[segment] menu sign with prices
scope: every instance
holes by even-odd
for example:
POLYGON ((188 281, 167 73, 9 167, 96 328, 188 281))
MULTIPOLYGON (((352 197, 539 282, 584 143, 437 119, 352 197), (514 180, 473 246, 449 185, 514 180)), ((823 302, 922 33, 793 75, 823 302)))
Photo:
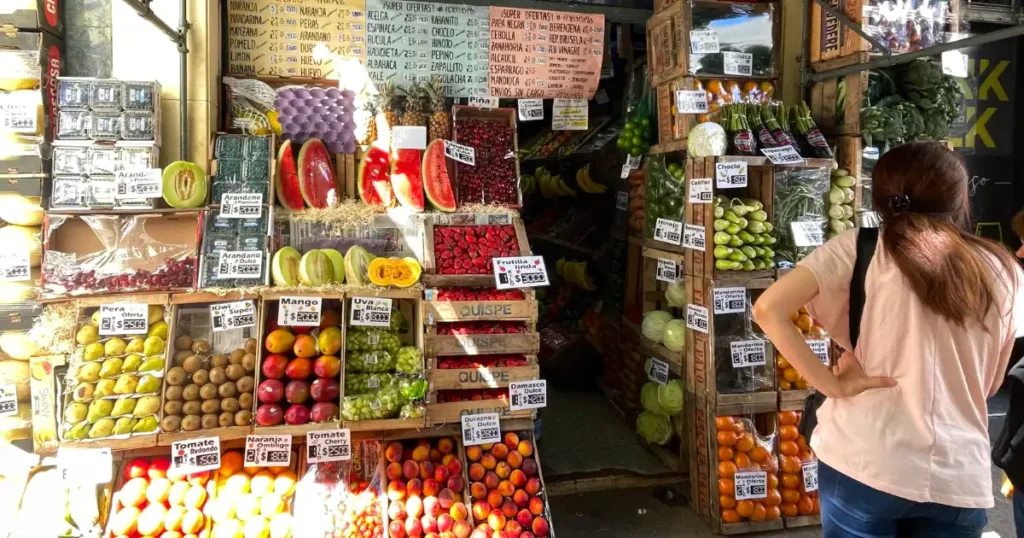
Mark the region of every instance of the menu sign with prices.
POLYGON ((509 394, 510 410, 515 411, 547 407, 547 393, 546 380, 533 380, 535 381, 512 382, 509 386, 509 394))
POLYGON ((677 114, 707 114, 709 111, 709 105, 707 99, 707 93, 702 90, 677 90, 675 94, 677 114))
POLYGON ((718 188, 739 188, 748 186, 748 163, 743 161, 732 161, 728 162, 716 162, 716 183, 718 188))
POLYGON ((501 442, 501 435, 499 417, 498 413, 492 413, 488 414, 463 415, 461 418, 461 427, 464 446, 472 446, 484 444, 492 444, 501 442))
POLYGON ((201 438, 182 441, 172 442, 171 447, 171 467, 183 473, 190 473, 217 470, 221 465, 220 437, 213 436, 211 437, 201 438))
POLYGON ((592 99, 598 88, 604 49, 605 29, 605 15, 582 13, 510 8, 491 6, 490 10, 489 81, 490 95, 511 98, 571 98, 592 99))
POLYGON ((686 326, 691 329, 707 334, 709 331, 708 309, 694 304, 687 304, 686 322, 686 326))
POLYGON ((227 3, 227 75, 296 77, 318 79, 337 79, 342 75, 336 71, 332 56, 363 62, 366 52, 367 28, 365 0, 318 0, 314 2, 297 2, 285 0, 233 0, 227 3))
POLYGON ((829 366, 829 339, 816 339, 814 340, 806 340, 806 342, 813 352, 824 365, 829 366))
POLYGON ((678 276, 678 267, 675 260, 657 258, 656 275, 656 280, 668 283, 672 283, 676 281, 678 276))
POLYGON ((570 99, 556 98, 553 103, 552 114, 552 125, 551 129, 554 131, 569 130, 588 130, 588 101, 585 99, 570 99))
POLYGON ((444 140, 444 148, 445 156, 459 162, 473 166, 475 166, 475 149, 472 147, 462 145, 448 140, 444 140))
POLYGON ((663 218, 657 218, 654 233, 654 240, 672 244, 679 245, 682 239, 683 223, 663 218))
POLYGON ((440 3, 388 0, 366 0, 366 69, 371 79, 377 84, 390 80, 403 87, 412 81, 427 82, 434 73, 442 77, 445 95, 449 97, 488 97, 489 7, 440 3))
POLYGON ((278 467, 290 465, 292 437, 291 435, 247 435, 246 440, 244 458, 244 464, 248 467, 278 467))
POLYGON ((690 48, 692 54, 712 54, 720 52, 720 45, 717 33, 714 29, 701 29, 699 30, 691 30, 689 34, 690 40, 690 48))
POLYGON ((518 111, 518 117, 520 121, 533 121, 542 120, 544 117, 543 99, 518 99, 517 103, 518 111))
POLYGON ((228 251, 220 253, 217 269, 217 279, 241 278, 248 279, 259 278, 263 268, 263 251, 228 251))
POLYGON ((12 282, 19 281, 27 281, 31 279, 30 256, 28 250, 18 250, 0 251, 0 281, 12 282))
POLYGON ((0 417, 12 415, 16 415, 18 411, 18 405, 16 393, 16 384, 4 384, 0 386, 0 417))
POLYGON ((386 328, 390 326, 392 305, 392 299, 381 297, 352 297, 350 305, 350 325, 355 326, 380 327, 386 328))
POLYGON ((278 326, 301 326, 318 327, 321 321, 322 303, 322 298, 318 297, 281 297, 278 306, 278 326))
POLYGON ((735 473, 734 478, 736 500, 755 500, 767 498, 767 472, 763 471, 743 471, 735 473))
POLYGON ((705 237, 705 228, 701 225, 696 225, 686 224, 684 230, 682 245, 685 248, 702 251, 706 248, 705 237))
POLYGON ((663 385, 667 384, 669 377, 669 366, 666 362, 656 358, 652 357, 648 359, 649 367, 647 375, 649 380, 658 384, 663 385))
POLYGON ((225 303, 210 304, 211 323, 213 332, 218 332, 235 329, 254 327, 256 323, 256 309, 253 301, 250 300, 246 301, 241 301, 225 303))
POLYGON ((116 182, 115 198, 120 199, 148 199, 161 197, 163 193, 162 178, 162 169, 157 169, 131 170, 121 170, 116 173, 116 182))
POLYGON ((117 335, 135 335, 146 334, 148 330, 148 305, 132 303, 115 303, 100 306, 99 325, 99 331, 100 336, 117 335))
POLYGON ((221 199, 220 218, 242 219, 257 219, 262 215, 263 197, 263 193, 224 193, 221 199))
POLYGON ((804 484, 804 491, 809 493, 811 492, 818 491, 819 487, 818 476, 818 460, 811 461, 802 463, 802 472, 804 484))
POLYGON ((716 315, 720 314, 743 313, 746 309, 746 288, 740 287, 732 287, 728 288, 715 288, 713 292, 714 312, 716 315))
POLYGON ((522 256, 518 257, 492 258, 496 286, 498 290, 530 287, 537 287, 548 286, 549 282, 544 261, 542 256, 522 256))
POLYGON ((776 165, 786 165, 801 164, 805 161, 791 145, 771 148, 760 148, 762 153, 771 162, 776 165))
POLYGON ((713 196, 713 187, 711 178, 694 178, 689 181, 689 186, 688 201, 692 204, 702 204, 711 203, 713 196))
POLYGON ((752 69, 753 55, 749 53, 745 53, 730 51, 723 51, 724 70, 725 75, 752 76, 752 69))
POLYGON ((824 240, 824 230, 822 229, 823 221, 796 221, 791 223, 791 227, 794 245, 798 247, 811 247, 823 245, 824 240))
POLYGON ((731 358, 733 367, 737 368, 759 366, 764 366, 767 362, 765 341, 761 340, 747 340, 745 341, 735 341, 730 343, 731 358))
POLYGON ((335 430, 317 431, 306 432, 307 463, 320 463, 351 460, 352 454, 352 449, 350 429, 339 429, 335 430))
POLYGON ((105 484, 111 481, 113 472, 112 467, 112 456, 110 448, 73 448, 59 447, 57 451, 57 467, 62 481, 68 484, 84 485, 89 484, 105 484))

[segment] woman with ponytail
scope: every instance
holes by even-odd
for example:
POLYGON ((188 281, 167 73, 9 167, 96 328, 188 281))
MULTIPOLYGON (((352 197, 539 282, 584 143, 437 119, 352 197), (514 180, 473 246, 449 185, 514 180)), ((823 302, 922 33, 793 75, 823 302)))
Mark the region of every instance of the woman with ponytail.
POLYGON ((901 145, 882 156, 873 171, 872 201, 882 220, 879 231, 865 230, 864 237, 877 237, 877 243, 867 251, 867 265, 856 263, 865 252, 858 230, 850 230, 824 244, 762 294, 753 308, 756 322, 783 356, 827 399, 818 410, 811 445, 819 459, 819 490, 824 538, 927 537, 980 537, 987 521, 986 509, 993 506, 986 399, 1000 387, 1017 333, 1024 334, 1024 298, 1018 292, 1024 274, 1007 248, 971 234, 967 171, 960 157, 936 141, 901 145), (846 351, 832 370, 821 364, 789 319, 790 314, 804 305, 846 351), (856 315, 860 322, 851 324, 851 306, 856 315))

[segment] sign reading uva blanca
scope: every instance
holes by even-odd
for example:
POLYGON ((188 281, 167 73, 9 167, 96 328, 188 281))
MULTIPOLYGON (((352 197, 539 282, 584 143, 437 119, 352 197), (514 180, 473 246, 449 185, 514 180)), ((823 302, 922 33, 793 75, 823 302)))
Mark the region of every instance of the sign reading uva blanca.
POLYGON ((490 8, 490 42, 489 95, 510 98, 592 98, 597 91, 604 48, 604 15, 496 7, 490 8))

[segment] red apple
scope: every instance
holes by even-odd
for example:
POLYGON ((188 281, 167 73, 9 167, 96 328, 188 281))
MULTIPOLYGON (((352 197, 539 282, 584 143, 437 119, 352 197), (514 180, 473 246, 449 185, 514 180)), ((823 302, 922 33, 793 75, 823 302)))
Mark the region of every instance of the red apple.
POLYGON ((268 379, 261 382, 257 389, 257 398, 261 403, 272 404, 279 402, 284 396, 284 386, 282 382, 276 379, 268 379))
POLYGON ((124 475, 125 481, 135 478, 142 477, 146 477, 149 466, 149 462, 143 458, 137 458, 130 461, 124 468, 124 475))
POLYGON ((288 363, 288 360, 286 356, 279 354, 271 354, 266 356, 262 365, 262 373, 265 379, 279 379, 285 376, 285 369, 288 363))
POLYGON ((333 401, 338 399, 340 392, 340 386, 337 380, 325 378, 318 378, 312 382, 310 389, 310 393, 315 401, 333 401))
POLYGON ((293 404, 298 404, 306 402, 310 396, 310 386, 305 381, 297 380, 293 380, 288 383, 285 388, 285 400, 293 404))

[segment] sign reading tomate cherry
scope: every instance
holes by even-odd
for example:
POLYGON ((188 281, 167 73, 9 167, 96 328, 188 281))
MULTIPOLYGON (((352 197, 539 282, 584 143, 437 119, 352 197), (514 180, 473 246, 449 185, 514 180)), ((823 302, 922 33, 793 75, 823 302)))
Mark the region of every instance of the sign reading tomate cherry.
POLYGON ((498 290, 528 287, 537 287, 548 286, 549 282, 544 261, 542 256, 522 256, 518 257, 492 258, 496 285, 498 290))

